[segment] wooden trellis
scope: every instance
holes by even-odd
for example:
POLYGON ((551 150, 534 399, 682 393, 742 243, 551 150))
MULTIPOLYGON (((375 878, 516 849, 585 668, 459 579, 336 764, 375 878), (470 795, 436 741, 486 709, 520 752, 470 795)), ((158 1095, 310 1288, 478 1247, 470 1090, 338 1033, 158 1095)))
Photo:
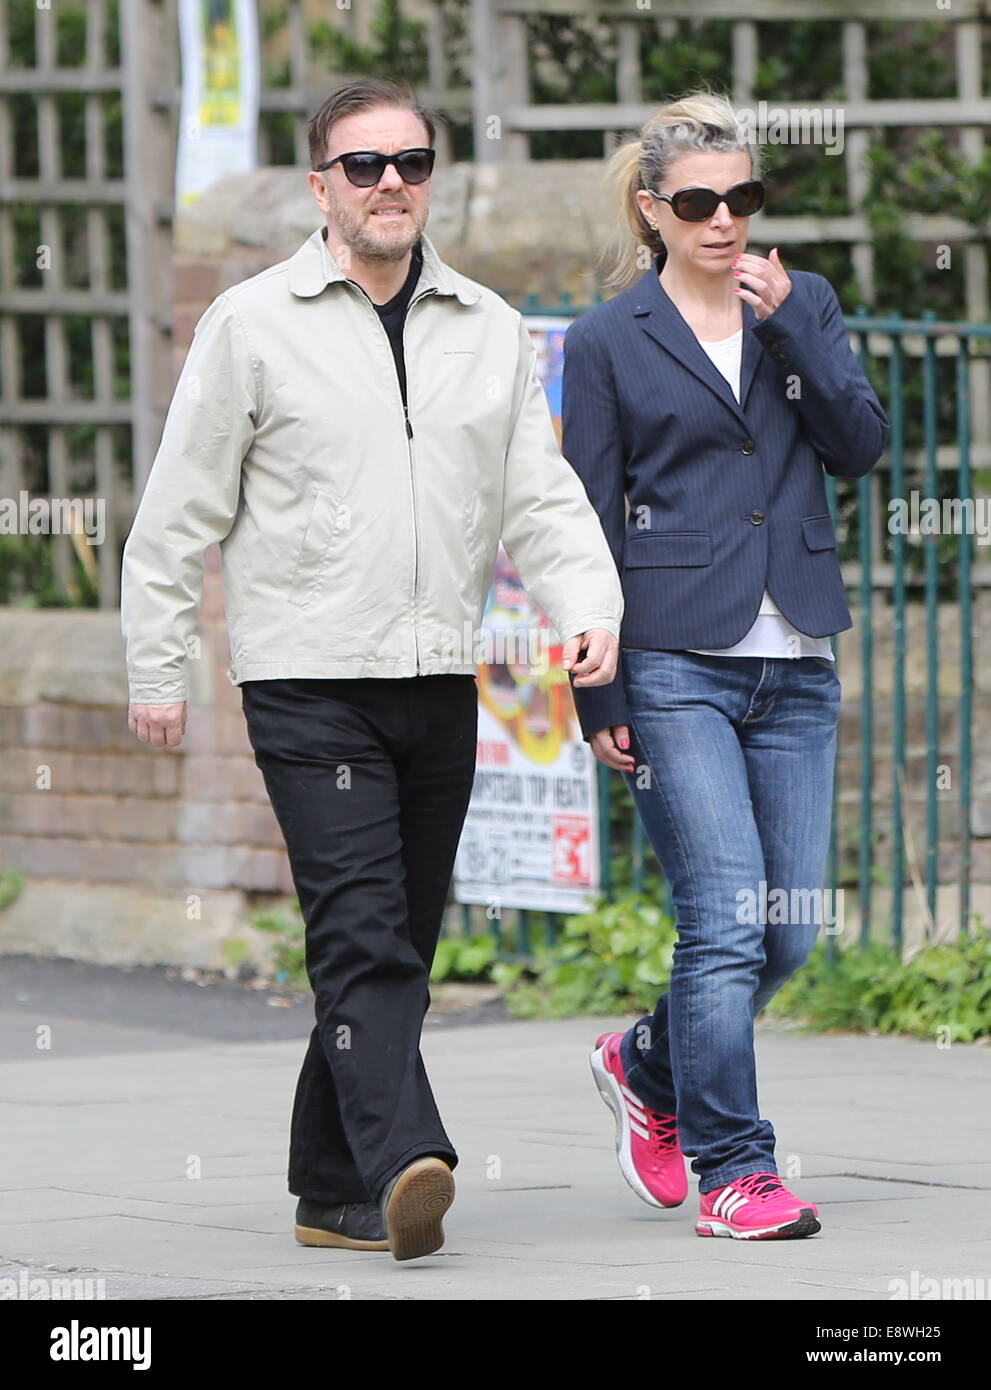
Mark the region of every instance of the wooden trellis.
MULTIPOLYGON (((98 551, 101 604, 116 604, 120 537, 129 524, 134 499, 153 457, 172 386, 170 277, 179 69, 176 0, 119 0, 120 65, 107 61, 109 0, 87 0, 84 51, 69 57, 59 53, 57 18, 70 1, 0 0, 0 497, 17 496, 22 488, 66 498, 85 491, 105 499, 109 535, 98 551), (42 246, 50 248, 50 264, 28 285, 15 274, 17 209, 36 209, 42 246), (70 92, 83 98, 85 155, 81 168, 62 168, 60 100, 70 92), (12 66, 9 40, 14 8, 33 10, 33 63, 12 66), (85 221, 86 272, 80 285, 66 278, 65 232, 70 219, 85 221), (118 98, 123 108, 123 168, 108 173, 105 102, 118 98), (40 322, 45 389, 25 392, 25 333, 40 322), (81 351, 69 331, 71 317, 87 325, 92 389, 83 397, 73 384, 73 361, 81 351), (34 102, 37 149, 31 154, 15 144, 15 102, 34 102), (126 279, 118 285, 110 275, 116 221, 123 220, 126 279), (92 453, 79 458, 72 434, 85 424, 93 429, 92 453), (114 356, 122 335, 129 355, 129 381, 121 387, 114 356)), ((871 127, 942 126, 959 129, 963 154, 980 159, 991 120, 991 99, 982 90, 982 54, 991 21, 990 0, 873 0, 868 20, 945 21, 954 33, 956 96, 943 100, 873 101, 868 88, 868 33, 862 0, 641 0, 509 0, 471 0, 472 88, 456 91, 448 80, 443 0, 411 0, 410 15, 427 22, 428 81, 418 94, 428 105, 474 123, 476 163, 527 159, 535 132, 600 129, 606 154, 618 134, 636 129, 654 107, 643 101, 639 26, 646 20, 660 23, 660 40, 674 20, 728 20, 732 26, 732 65, 726 82, 739 104, 755 104, 761 21, 813 20, 842 27, 844 154, 851 213, 845 216, 761 217, 760 237, 782 246, 830 241, 849 244, 857 282, 866 301, 872 298, 873 257, 869 228, 862 211, 867 182, 863 159, 871 127), (526 19, 537 14, 607 19, 618 28, 617 103, 538 105, 528 99, 526 19), (499 119, 500 139, 490 139, 491 117, 499 119)), ((330 11, 307 0, 287 0, 280 43, 288 80, 282 85, 262 84, 259 157, 272 161, 268 118, 281 113, 292 118, 292 160, 307 165, 306 119, 342 75, 315 68, 306 26, 330 11)), ((906 232, 921 241, 949 243, 964 253, 967 318, 984 323, 989 319, 988 249, 970 226, 950 216, 906 217, 906 232)), ((987 360, 972 365, 973 464, 991 464, 991 382, 987 360)), ((333 19, 356 37, 365 37, 372 11, 333 10, 333 19)), ((71 543, 64 536, 55 542, 56 578, 64 586, 71 567, 71 543)), ((451 157, 441 131, 440 166, 451 157)))
MULTIPOLYGON (((103 500, 107 538, 97 549, 100 604, 113 607, 118 597, 119 537, 129 524, 133 506, 132 460, 153 454, 168 393, 169 269, 174 142, 172 132, 148 107, 147 89, 160 64, 176 63, 171 6, 147 1, 120 4, 120 66, 107 62, 117 37, 109 32, 107 0, 87 0, 84 50, 70 55, 59 55, 60 4, 32 8, 34 63, 13 66, 10 43, 15 4, 23 13, 27 0, 0 0, 0 365, 0 495, 17 498, 22 490, 64 499, 86 494, 103 500), (23 286, 16 272, 17 209, 37 209, 40 237, 37 250, 41 284, 23 286), (83 166, 64 168, 60 100, 67 94, 80 94, 84 105, 83 166), (44 390, 26 394, 25 325, 43 321, 44 390), (87 350, 69 342, 68 316, 81 317, 87 325, 92 390, 83 396, 73 384, 73 356, 87 350), (83 285, 68 284, 66 240, 70 222, 82 208, 85 221, 83 285), (117 99, 122 107, 123 171, 108 174, 107 102, 117 99), (15 140, 14 103, 25 98, 35 103, 35 149, 22 149, 15 140), (80 458, 70 447, 71 433, 81 425, 93 428, 92 453, 80 458), (123 388, 115 368, 115 337, 126 337, 130 367, 123 388), (127 284, 113 286, 110 264, 123 250, 127 284), (123 249, 113 241, 123 223, 123 249)), ((71 538, 53 537, 55 578, 65 589, 71 565, 71 538)))

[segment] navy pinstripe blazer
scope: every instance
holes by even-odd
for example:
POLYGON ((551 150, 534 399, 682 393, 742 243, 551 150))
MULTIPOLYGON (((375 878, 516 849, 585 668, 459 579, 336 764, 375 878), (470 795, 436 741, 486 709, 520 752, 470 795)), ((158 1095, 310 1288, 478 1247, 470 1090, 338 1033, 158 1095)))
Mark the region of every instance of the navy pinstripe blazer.
MULTIPOLYGON (((660 649, 724 648, 742 639, 756 618, 765 585, 787 620, 809 636, 829 635, 851 627, 823 476, 858 477, 870 471, 887 445, 890 424, 851 347, 836 294, 823 275, 790 270, 791 290, 782 304, 763 322, 742 299, 743 331, 740 402, 657 279, 663 260, 657 259, 632 287, 591 310, 570 326, 565 337, 562 394, 562 452, 579 474, 600 519, 622 579, 625 603, 620 646, 660 649)), ((610 685, 572 689, 583 737, 629 720, 620 672, 610 685)))

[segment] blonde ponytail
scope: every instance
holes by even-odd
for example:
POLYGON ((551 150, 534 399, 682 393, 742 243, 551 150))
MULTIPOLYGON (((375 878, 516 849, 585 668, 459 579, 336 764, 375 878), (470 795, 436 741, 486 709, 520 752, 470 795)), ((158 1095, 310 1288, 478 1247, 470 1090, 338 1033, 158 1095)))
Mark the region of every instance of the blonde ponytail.
POLYGON ((636 199, 637 190, 649 187, 658 192, 672 165, 681 155, 701 150, 727 151, 744 150, 751 156, 751 178, 761 178, 761 157, 759 145, 752 144, 738 115, 728 98, 703 89, 684 95, 660 108, 641 127, 639 138, 619 145, 607 162, 606 183, 611 203, 615 210, 617 252, 604 283, 607 288, 627 288, 647 267, 645 256, 666 258, 666 251, 659 231, 647 222, 636 199))

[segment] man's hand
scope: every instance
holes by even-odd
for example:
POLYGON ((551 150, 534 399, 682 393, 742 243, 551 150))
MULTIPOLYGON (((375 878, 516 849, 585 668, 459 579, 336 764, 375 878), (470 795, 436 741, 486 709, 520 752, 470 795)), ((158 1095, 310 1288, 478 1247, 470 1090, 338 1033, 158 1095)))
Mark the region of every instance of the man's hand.
POLYGON ((619 640, 606 629, 589 629, 588 631, 568 638, 563 648, 562 665, 564 669, 573 671, 575 675, 574 684, 579 687, 604 685, 610 683, 616 675, 619 651, 619 640), (586 655, 579 661, 580 652, 586 648, 586 655))
POLYGON ((629 730, 627 726, 614 726, 596 732, 589 741, 595 757, 606 765, 622 772, 632 773, 636 765, 632 754, 627 751, 630 747, 629 730))
POLYGON ((178 746, 185 732, 187 704, 183 701, 164 704, 129 704, 128 725, 140 740, 155 746, 178 746))

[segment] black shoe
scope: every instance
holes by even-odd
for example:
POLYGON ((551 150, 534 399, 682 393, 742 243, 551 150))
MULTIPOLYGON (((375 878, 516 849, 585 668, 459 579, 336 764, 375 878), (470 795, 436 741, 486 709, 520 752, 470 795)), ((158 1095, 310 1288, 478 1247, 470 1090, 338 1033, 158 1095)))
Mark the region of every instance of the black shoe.
POLYGON ((390 1248, 385 1225, 379 1206, 375 1202, 352 1203, 336 1205, 299 1198, 295 1218, 295 1238, 298 1243, 308 1246, 335 1247, 358 1250, 386 1250, 390 1248))
POLYGON ((408 1260, 433 1253, 444 1244, 442 1217, 453 1201, 455 1189, 452 1172, 447 1163, 434 1155, 415 1160, 386 1184, 379 1197, 382 1215, 388 1236, 389 1248, 397 1261, 408 1260))

